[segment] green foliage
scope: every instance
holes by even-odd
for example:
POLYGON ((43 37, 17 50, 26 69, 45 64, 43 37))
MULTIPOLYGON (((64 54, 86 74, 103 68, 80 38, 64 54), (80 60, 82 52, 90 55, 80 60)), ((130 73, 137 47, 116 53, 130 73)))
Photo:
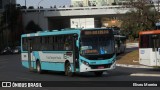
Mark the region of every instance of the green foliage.
POLYGON ((151 30, 155 29, 155 23, 158 22, 159 16, 159 12, 157 12, 154 6, 155 5, 149 4, 148 4, 145 2, 140 2, 144 0, 141 0, 137 3, 131 3, 131 5, 134 9, 129 12, 126 13, 122 19, 123 23, 122 21, 122 27, 125 31, 124 30, 125 34, 130 35, 132 35, 134 37, 138 37, 138 33, 141 31, 151 30))
POLYGON ((26 29, 26 33, 31 33, 39 31, 43 31, 42 30, 39 25, 35 24, 34 21, 30 21, 27 25, 25 29, 26 29))
POLYGON ((13 46, 14 44, 14 42, 20 42, 20 35, 22 31, 23 30, 19 31, 18 28, 21 27, 22 27, 22 23, 20 17, 22 14, 20 10, 21 9, 16 8, 16 5, 14 4, 8 4, 7 6, 6 4, 4 11, 1 15, 0 22, 1 20, 0 25, 0 39, 1 37, 0 42, 1 43, 0 46, 5 46, 5 45, 9 46, 13 46))
POLYGON ((16 29, 13 29, 18 25, 17 18, 18 20, 19 16, 21 13, 20 9, 16 8, 16 5, 14 4, 9 4, 5 6, 5 11, 3 13, 4 19, 3 17, 4 20, 2 21, 6 21, 4 22, 8 24, 8 28, 12 31, 16 29))

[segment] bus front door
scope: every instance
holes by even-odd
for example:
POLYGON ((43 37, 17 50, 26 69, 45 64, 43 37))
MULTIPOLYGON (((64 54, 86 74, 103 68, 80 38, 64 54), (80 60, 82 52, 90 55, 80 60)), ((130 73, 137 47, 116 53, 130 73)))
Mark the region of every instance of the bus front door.
POLYGON ((31 59, 32 55, 31 57, 32 49, 31 38, 30 40, 29 38, 28 43, 28 64, 30 72, 33 68, 32 67, 32 62, 31 64, 32 58, 31 59))
POLYGON ((153 41, 153 51, 155 54, 155 58, 154 62, 156 66, 160 66, 160 53, 159 40, 159 36, 157 35, 152 35, 153 38, 154 36, 153 41))

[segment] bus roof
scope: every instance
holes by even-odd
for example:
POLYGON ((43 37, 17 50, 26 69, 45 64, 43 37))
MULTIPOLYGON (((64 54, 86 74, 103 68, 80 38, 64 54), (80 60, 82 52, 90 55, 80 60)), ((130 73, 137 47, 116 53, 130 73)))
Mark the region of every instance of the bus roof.
POLYGON ((54 30, 48 31, 50 30, 43 31, 39 31, 36 33, 23 34, 22 37, 28 37, 41 36, 54 35, 67 34, 74 34, 75 33, 80 34, 80 31, 83 30, 95 30, 102 29, 106 29, 113 30, 110 28, 95 28, 81 29, 83 28, 72 29, 66 28, 68 29, 54 30))
POLYGON ((28 37, 41 36, 54 35, 67 34, 72 34, 76 33, 79 34, 80 32, 80 30, 78 29, 74 29, 76 30, 63 30, 59 31, 59 30, 45 31, 39 31, 36 33, 23 34, 22 37, 28 37))
POLYGON ((144 35, 147 34, 160 34, 160 30, 153 30, 149 31, 143 31, 139 32, 139 35, 143 35, 144 33, 144 35))

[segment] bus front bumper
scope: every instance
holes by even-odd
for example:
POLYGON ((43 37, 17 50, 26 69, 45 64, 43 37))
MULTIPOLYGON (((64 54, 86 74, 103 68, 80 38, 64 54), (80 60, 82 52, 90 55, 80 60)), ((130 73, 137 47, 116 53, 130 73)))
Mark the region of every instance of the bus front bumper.
POLYGON ((115 62, 111 64, 101 65, 86 65, 82 63, 80 66, 80 72, 86 72, 99 71, 106 71, 115 69, 116 65, 116 62, 115 62))

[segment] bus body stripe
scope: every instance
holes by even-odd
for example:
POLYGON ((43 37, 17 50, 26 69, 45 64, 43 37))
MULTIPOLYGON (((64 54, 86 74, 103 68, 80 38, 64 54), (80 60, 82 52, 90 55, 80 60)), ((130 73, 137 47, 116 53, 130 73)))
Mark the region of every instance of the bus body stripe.
MULTIPOLYGON (((57 62, 59 63, 55 63, 51 62, 53 63, 49 62, 41 62, 41 68, 42 70, 46 70, 59 71, 65 71, 65 67, 64 63, 61 63, 57 62)), ((22 60, 22 64, 25 68, 29 68, 28 65, 28 61, 22 60)), ((71 63, 72 72, 74 72, 73 65, 73 63, 71 63)), ((36 69, 36 67, 34 64, 34 69, 36 69)), ((32 61, 32 63, 33 63, 33 62, 32 61)))

